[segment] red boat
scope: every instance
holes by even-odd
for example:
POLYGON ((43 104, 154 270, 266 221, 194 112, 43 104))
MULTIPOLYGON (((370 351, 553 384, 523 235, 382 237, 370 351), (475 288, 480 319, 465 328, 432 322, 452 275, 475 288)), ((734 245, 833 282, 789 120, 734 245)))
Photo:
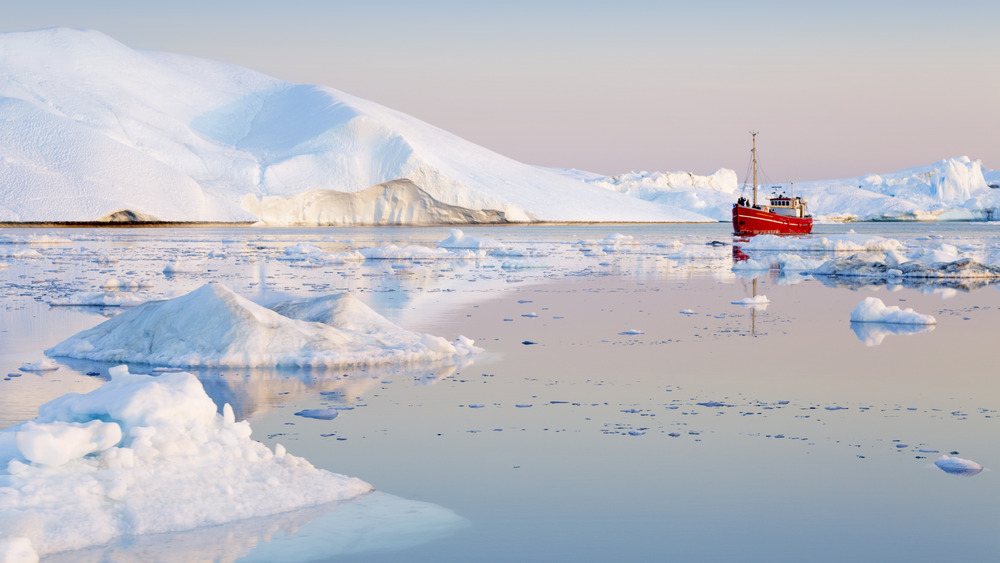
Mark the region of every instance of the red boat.
POLYGON ((807 234, 811 232, 813 219, 806 209, 807 201, 799 197, 790 197, 783 195, 768 198, 770 204, 757 204, 757 185, 756 132, 752 132, 753 140, 752 156, 753 172, 753 199, 749 200, 741 196, 733 206, 732 217, 734 233, 738 235, 777 234, 807 234))

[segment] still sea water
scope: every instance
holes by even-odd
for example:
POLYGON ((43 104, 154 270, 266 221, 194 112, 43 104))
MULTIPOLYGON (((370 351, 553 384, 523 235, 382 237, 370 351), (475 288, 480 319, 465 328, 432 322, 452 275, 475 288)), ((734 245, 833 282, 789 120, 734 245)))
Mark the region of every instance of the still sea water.
MULTIPOLYGON (((35 416, 39 405, 64 393, 90 391, 107 379, 107 365, 63 360, 56 372, 19 372, 19 366, 45 358, 42 351, 120 311, 116 308, 50 306, 80 293, 97 291, 110 278, 143 283, 137 293, 153 299, 180 295, 214 280, 258 301, 349 291, 403 328, 453 338, 464 334, 486 350, 467 364, 352 370, 203 370, 198 373, 211 397, 252 422, 254 437, 272 447, 277 443, 321 468, 367 480, 379 491, 354 503, 176 534, 123 539, 108 547, 52 556, 50 560, 465 561, 929 561, 1000 558, 996 467, 1000 467, 1000 379, 996 375, 1000 293, 988 283, 886 285, 861 279, 820 279, 773 270, 734 273, 733 239, 728 225, 464 227, 465 236, 495 239, 504 250, 466 259, 322 262, 285 249, 303 243, 333 254, 396 244, 434 246, 449 235, 449 228, 297 229, 5 229, 15 243, 0 245, 6 267, 0 270, 0 369, 11 375, 0 381, 0 429, 35 416), (936 317, 937 326, 908 329, 851 325, 850 312, 868 296, 936 317), (948 474, 933 464, 942 453, 973 460, 986 468, 974 477, 948 474), (302 409, 342 407, 333 421, 295 416, 302 409), (165 265, 178 258, 194 264, 189 273, 163 274, 165 265), (23 245, 24 237, 50 234, 70 242, 23 245), (733 302, 764 294, 771 304, 755 310, 733 302)), ((868 223, 817 226, 813 237, 852 231, 899 239, 912 249, 944 243, 977 247, 1000 247, 1000 226, 993 224, 868 223)))

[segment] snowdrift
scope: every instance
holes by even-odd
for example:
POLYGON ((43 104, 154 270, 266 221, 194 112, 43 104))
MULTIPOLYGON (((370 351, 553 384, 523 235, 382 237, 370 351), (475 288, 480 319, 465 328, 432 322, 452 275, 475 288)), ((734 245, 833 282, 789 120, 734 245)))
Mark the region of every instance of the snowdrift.
MULTIPOLYGON (((510 221, 709 221, 701 215, 631 198, 501 156, 409 116, 324 86, 292 84, 232 65, 173 54, 135 51, 98 32, 63 28, 0 35, 0 155, 0 185, 0 221, 93 221, 122 210, 167 221, 256 221, 261 210, 251 202, 271 197, 290 198, 323 189, 351 193, 396 180, 409 180, 442 205, 497 212, 510 221)), ((274 213, 280 206, 269 207, 268 223, 298 223, 311 216, 292 204, 291 216, 274 213)), ((311 214, 349 220, 353 216, 312 207, 311 214)), ((407 217, 403 208, 380 211, 386 217, 407 217)), ((381 198, 380 205, 392 208, 399 201, 381 198)))
POLYGON ((407 331, 391 323, 351 296, 344 294, 279 303, 271 310, 247 300, 220 284, 211 283, 178 298, 142 304, 68 339, 46 351, 46 355, 99 361, 138 363, 173 367, 216 366, 244 367, 277 366, 335 367, 444 360, 480 352, 470 339, 461 336, 454 343, 433 335, 407 331))

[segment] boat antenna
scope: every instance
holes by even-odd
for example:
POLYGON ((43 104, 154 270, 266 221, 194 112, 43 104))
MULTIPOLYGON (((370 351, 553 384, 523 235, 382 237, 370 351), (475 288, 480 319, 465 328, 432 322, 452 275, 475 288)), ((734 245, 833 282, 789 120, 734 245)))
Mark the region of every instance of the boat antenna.
POLYGON ((752 150, 753 182, 753 206, 757 207, 757 170, 756 147, 756 136, 759 131, 751 131, 752 139, 752 150))

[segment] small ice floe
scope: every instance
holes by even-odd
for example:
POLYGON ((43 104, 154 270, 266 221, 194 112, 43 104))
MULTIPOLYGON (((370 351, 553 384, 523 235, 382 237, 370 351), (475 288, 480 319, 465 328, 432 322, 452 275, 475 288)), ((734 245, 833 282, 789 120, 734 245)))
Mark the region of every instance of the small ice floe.
POLYGON ((148 288, 153 286, 148 282, 140 282, 132 280, 123 280, 116 278, 110 278, 103 283, 100 288, 106 291, 136 291, 140 289, 148 288))
POLYGON ((180 259, 176 259, 169 262, 164 268, 162 272, 164 275, 187 274, 197 274, 202 273, 203 269, 201 262, 180 259))
POLYGON ((693 310, 689 309, 685 309, 678 312, 681 314, 688 315, 694 315, 695 313, 693 310))
POLYGON ((635 329, 631 329, 619 333, 619 335, 640 335, 644 334, 644 331, 635 329))
POLYGON ((467 249, 478 250, 499 248, 504 245, 495 240, 487 238, 466 236, 462 230, 458 229, 451 229, 450 236, 438 243, 438 248, 455 249, 467 249))
POLYGON ((528 312, 530 313, 523 314, 520 316, 527 318, 537 318, 539 315, 535 312, 528 312))
POLYGON ((753 308, 759 310, 766 308, 770 304, 770 300, 764 295, 758 295, 753 297, 748 297, 738 301, 730 302, 733 304, 742 306, 746 308, 753 308))
POLYGON ((10 542, 15 539, 38 557, 57 552, 107 544, 117 538, 177 532, 271 515, 326 503, 349 501, 371 492, 371 484, 316 468, 306 460, 287 453, 279 443, 273 450, 251 438, 252 429, 246 421, 237 422, 228 403, 221 414, 196 377, 186 372, 151 376, 130 374, 125 366, 111 368, 111 380, 88 394, 70 393, 40 406, 38 418, 0 431, 0 478, 4 489, 0 499, 0 553, 10 553, 10 542))
POLYGON ((134 293, 115 291, 109 291, 105 292, 86 292, 74 294, 69 296, 64 299, 59 299, 48 302, 53 306, 83 306, 106 307, 132 307, 137 306, 148 301, 148 298, 134 293))
POLYGON ((307 243, 297 243, 299 244, 290 245, 284 248, 284 255, 278 259, 291 260, 307 260, 324 256, 325 252, 318 247, 307 243))
POLYGON ((19 371, 30 372, 39 372, 54 371, 59 369, 60 365, 51 359, 47 358, 39 361, 23 365, 19 367, 19 371))
POLYGON ((965 476, 972 476, 979 473, 984 469, 981 465, 973 461, 957 457, 952 457, 947 455, 943 455, 934 462, 936 466, 949 474, 965 476))
POLYGON ((873 297, 867 297, 853 311, 850 318, 851 322, 866 322, 896 324, 927 325, 936 324, 936 320, 933 316, 916 313, 912 308, 902 309, 897 306, 886 306, 881 299, 873 297))
POLYGON ((641 436, 646 434, 646 430, 642 429, 634 429, 628 431, 628 435, 633 436, 641 436))
POLYGON ((293 413, 297 416, 322 420, 331 420, 335 418, 339 415, 339 409, 333 408, 326 408, 322 409, 306 409, 293 413))
POLYGON ((468 251, 462 252, 453 252, 446 248, 434 248, 418 245, 399 246, 391 244, 386 246, 370 248, 364 248, 359 251, 367 260, 454 260, 475 259, 476 255, 468 251))
POLYGON ((731 269, 735 272, 753 272, 770 270, 773 264, 769 261, 762 261, 748 257, 747 259, 738 261, 734 263, 731 269))
POLYGON ((43 254, 34 249, 29 248, 8 253, 0 253, 0 257, 14 259, 35 259, 42 258, 43 254))
POLYGON ((47 356, 168 366, 297 366, 330 367, 451 360, 479 352, 473 341, 462 336, 451 342, 441 337, 402 329, 347 293, 280 302, 269 309, 252 302, 220 284, 211 283, 180 297, 148 303, 130 309, 93 328, 81 332, 46 351, 47 356))

